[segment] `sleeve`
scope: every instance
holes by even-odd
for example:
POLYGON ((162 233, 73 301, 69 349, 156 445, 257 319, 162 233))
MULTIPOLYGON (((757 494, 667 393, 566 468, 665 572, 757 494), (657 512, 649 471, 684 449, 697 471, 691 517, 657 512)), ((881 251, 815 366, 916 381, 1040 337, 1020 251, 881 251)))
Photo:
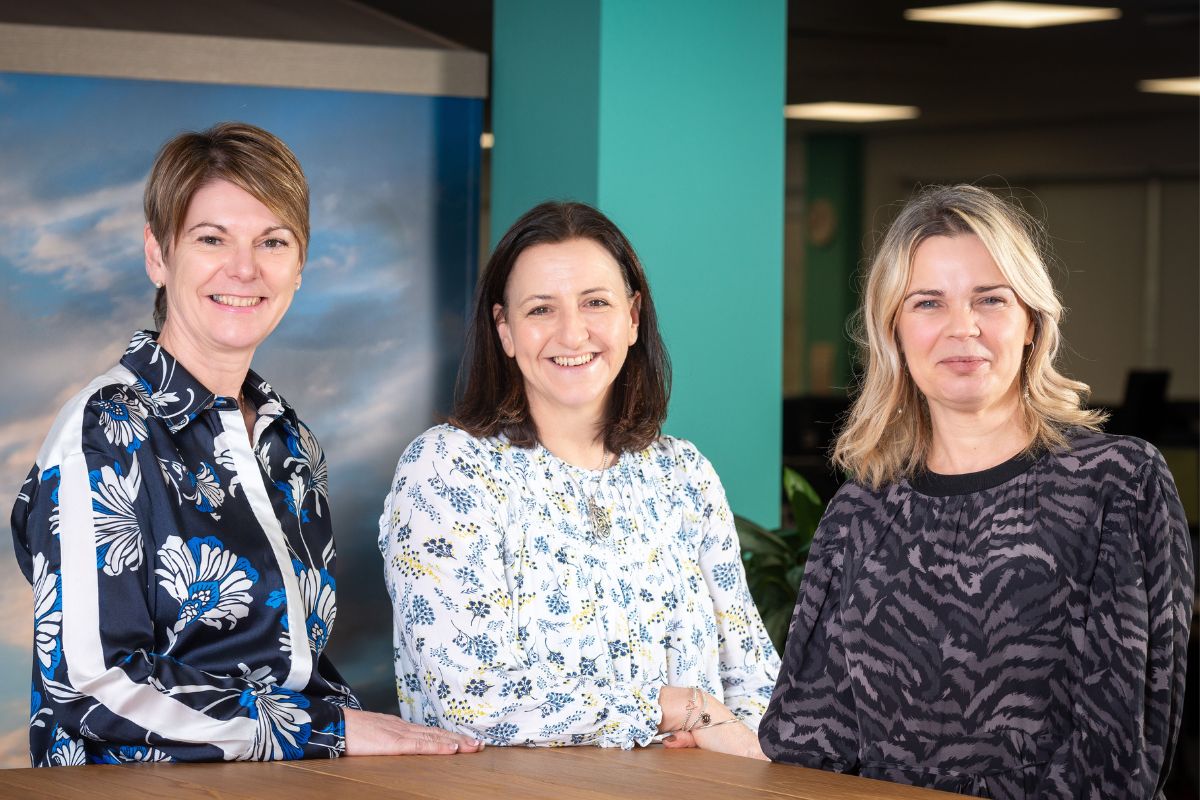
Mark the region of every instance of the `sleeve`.
MULTIPOLYGON (((134 399, 117 392, 87 403, 72 427, 76 440, 65 444, 60 463, 43 470, 20 514, 14 513, 14 533, 35 594, 34 717, 31 721, 31 753, 37 765, 62 765, 92 761, 196 760, 262 760, 339 755, 344 749, 342 711, 334 703, 277 685, 270 676, 242 665, 240 675, 214 675, 191 666, 172 655, 176 632, 155 628, 153 608, 156 587, 162 577, 147 532, 153 524, 148 497, 159 476, 134 399)), ((188 600, 209 626, 231 630, 251 612, 249 588, 258 575, 246 559, 221 551, 216 537, 193 538, 186 544, 171 535, 159 556, 190 561, 193 594, 188 600)))
POLYGON ((1053 755, 1037 797, 1102 798, 1152 798, 1161 796, 1181 724, 1187 645, 1194 592, 1193 564, 1186 518, 1175 486, 1160 454, 1152 448, 1152 456, 1129 481, 1129 487, 1105 510, 1096 561, 1088 590, 1081 634, 1068 644, 1078 666, 1072 710, 1075 725, 1071 736, 1053 755))
POLYGON ((785 646, 784 660, 766 712, 759 726, 759 739, 765 755, 772 760, 830 771, 853 772, 857 770, 859 742, 855 703, 843 647, 840 603, 845 545, 854 511, 845 501, 845 488, 830 503, 816 531, 785 646))
POLYGON ((698 493, 698 509, 703 533, 699 541, 699 566, 713 604, 719 657, 719 672, 724 704, 752 728, 756 728, 767 706, 779 669, 779 658, 764 626, 749 590, 733 517, 720 480, 709 461, 701 456, 691 481, 698 493))
POLYGON ((402 711, 422 708, 417 694, 424 698, 432 715, 410 721, 437 725, 496 744, 592 744, 626 749, 651 742, 660 721, 659 685, 649 682, 626 686, 595 675, 563 673, 530 642, 543 633, 518 623, 518 611, 542 600, 521 580, 521 561, 528 557, 520 530, 508 530, 504 508, 510 480, 473 438, 451 429, 434 430, 417 439, 402 456, 381 520, 380 543, 393 604, 398 686, 402 711))

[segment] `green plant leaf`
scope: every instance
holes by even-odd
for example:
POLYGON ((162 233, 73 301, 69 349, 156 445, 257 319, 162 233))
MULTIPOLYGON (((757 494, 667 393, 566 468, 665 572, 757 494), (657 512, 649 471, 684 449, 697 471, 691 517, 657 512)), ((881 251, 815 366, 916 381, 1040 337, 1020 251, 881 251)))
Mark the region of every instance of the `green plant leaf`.
POLYGON ((825 506, 806 479, 793 470, 785 468, 783 475, 784 488, 795 523, 795 529, 768 530, 740 516, 735 516, 735 525, 739 538, 748 585, 765 627, 775 646, 782 652, 790 620, 802 581, 813 537, 825 506))
POLYGON ((750 553, 755 556, 775 556, 782 559, 789 559, 793 549, 776 533, 770 531, 745 518, 735 515, 735 525, 739 538, 739 542, 743 553, 750 553))
POLYGON ((816 529, 824 510, 824 505, 811 485, 802 475, 790 468, 784 466, 783 475, 784 490, 790 505, 800 543, 806 545, 811 542, 816 529))

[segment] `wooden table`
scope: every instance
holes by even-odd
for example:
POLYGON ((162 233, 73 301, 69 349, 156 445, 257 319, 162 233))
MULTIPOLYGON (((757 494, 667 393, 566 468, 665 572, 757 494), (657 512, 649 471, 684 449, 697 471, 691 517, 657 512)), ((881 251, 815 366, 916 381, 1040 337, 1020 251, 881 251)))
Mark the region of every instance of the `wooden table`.
POLYGON ((91 800, 143 800, 149 798, 270 798, 340 800, 419 798, 554 800, 604 800, 608 798, 711 800, 718 798, 802 798, 806 800, 933 800, 963 796, 694 750, 668 750, 658 747, 626 752, 585 747, 547 749, 491 747, 478 754, 451 756, 366 757, 267 763, 171 764, 0 770, 0 797, 39 798, 87 798, 91 800))

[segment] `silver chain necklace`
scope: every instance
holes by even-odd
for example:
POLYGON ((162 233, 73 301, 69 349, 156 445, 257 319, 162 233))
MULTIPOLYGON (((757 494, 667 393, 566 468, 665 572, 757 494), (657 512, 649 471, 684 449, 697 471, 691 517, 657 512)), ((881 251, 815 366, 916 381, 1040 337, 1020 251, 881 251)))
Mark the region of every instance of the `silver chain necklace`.
POLYGON ((581 493, 586 500, 586 505, 593 535, 599 538, 606 538, 612 530, 608 512, 599 506, 596 499, 605 471, 609 465, 609 455, 606 448, 595 482, 595 487, 590 495, 586 493, 582 482, 578 482, 581 493))

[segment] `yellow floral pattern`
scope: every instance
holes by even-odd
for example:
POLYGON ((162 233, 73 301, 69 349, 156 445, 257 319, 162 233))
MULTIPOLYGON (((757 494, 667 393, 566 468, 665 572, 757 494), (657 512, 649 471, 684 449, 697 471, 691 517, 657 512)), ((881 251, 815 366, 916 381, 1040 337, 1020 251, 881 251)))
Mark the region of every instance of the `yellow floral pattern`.
POLYGON ((516 449, 502 439, 478 439, 450 426, 438 426, 418 437, 402 455, 380 522, 379 541, 394 612, 395 667, 401 715, 407 720, 460 731, 494 744, 556 745, 585 744, 627 748, 650 743, 659 723, 658 691, 663 685, 699 686, 723 701, 748 724, 756 727, 774 688, 779 662, 748 592, 732 515, 713 467, 689 442, 664 436, 643 452, 625 453, 603 474, 565 464, 544 448, 516 449), (606 536, 593 531, 586 503, 592 495, 612 525, 606 536))

